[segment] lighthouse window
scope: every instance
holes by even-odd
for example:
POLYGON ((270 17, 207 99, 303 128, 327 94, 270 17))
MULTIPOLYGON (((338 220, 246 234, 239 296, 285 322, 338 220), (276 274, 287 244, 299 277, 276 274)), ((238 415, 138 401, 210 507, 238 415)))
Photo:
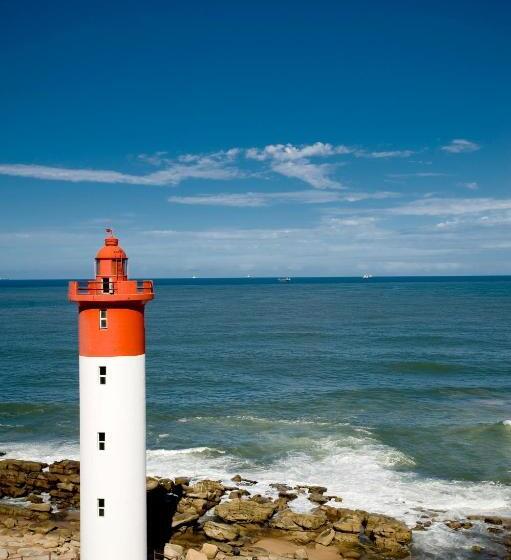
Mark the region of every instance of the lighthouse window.
POLYGON ((111 286, 110 279, 108 278, 103 278, 102 281, 103 293, 111 293, 111 286))
POLYGON ((104 432, 99 432, 98 435, 98 448, 100 451, 104 451, 105 449, 106 441, 106 437, 104 432))
POLYGON ((105 499, 101 498, 98 498, 97 503, 98 501, 98 516, 100 517, 104 517, 105 513, 105 499))
POLYGON ((106 383, 106 366, 99 366, 99 380, 100 384, 105 385, 106 383))
POLYGON ((107 322, 107 310, 105 309, 101 310, 100 311, 100 329, 107 329, 108 325, 107 322))

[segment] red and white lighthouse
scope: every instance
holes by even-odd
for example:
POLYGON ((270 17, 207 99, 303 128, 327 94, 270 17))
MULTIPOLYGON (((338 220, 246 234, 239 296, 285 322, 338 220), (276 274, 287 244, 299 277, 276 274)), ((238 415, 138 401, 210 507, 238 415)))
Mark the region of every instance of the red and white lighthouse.
POLYGON ((74 281, 69 283, 69 300, 78 304, 79 318, 80 449, 81 471, 80 515, 81 525, 81 560, 145 560, 147 555, 146 518, 146 429, 145 396, 145 342, 144 305, 154 297, 153 281, 127 280, 127 256, 110 230, 106 231, 110 234, 96 256, 96 278, 82 283, 74 281))

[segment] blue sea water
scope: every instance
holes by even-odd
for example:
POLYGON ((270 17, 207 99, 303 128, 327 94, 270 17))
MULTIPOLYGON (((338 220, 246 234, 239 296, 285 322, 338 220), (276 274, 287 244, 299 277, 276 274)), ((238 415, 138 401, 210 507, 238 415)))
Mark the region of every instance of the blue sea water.
MULTIPOLYGON (((320 483, 342 496, 346 505, 397 515, 412 524, 424 510, 436 510, 446 517, 484 512, 511 513, 511 277, 441 278, 299 278, 285 284, 274 279, 156 280, 156 300, 147 306, 148 471, 155 474, 207 476, 226 479, 237 473, 259 480, 259 490, 270 493, 269 482, 320 483)), ((53 459, 78 456, 78 409, 76 309, 67 302, 65 281, 0 281, 0 450, 13 457, 53 459)), ((441 525, 416 538, 423 557, 470 557, 470 546, 483 536, 472 534, 472 540, 453 535, 441 525)))

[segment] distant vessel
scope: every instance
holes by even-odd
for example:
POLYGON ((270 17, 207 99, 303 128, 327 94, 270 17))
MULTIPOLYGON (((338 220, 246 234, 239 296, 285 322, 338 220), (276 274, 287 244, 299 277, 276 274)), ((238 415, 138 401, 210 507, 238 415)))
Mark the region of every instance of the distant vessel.
POLYGON ((291 282, 291 278, 288 276, 286 277, 282 277, 278 278, 278 281, 283 283, 287 283, 291 282))
POLYGON ((373 275, 371 274, 367 274, 367 273, 363 275, 363 279, 369 279, 373 277, 373 275))

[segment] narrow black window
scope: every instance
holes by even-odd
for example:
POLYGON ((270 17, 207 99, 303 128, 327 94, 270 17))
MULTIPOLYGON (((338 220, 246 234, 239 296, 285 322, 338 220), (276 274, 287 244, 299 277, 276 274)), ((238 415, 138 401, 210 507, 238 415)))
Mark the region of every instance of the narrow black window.
POLYGON ((98 501, 98 516, 100 517, 104 517, 105 515, 105 500, 102 498, 98 498, 97 503, 98 501))
POLYGON ((108 328, 107 315, 107 310, 105 309, 101 310, 100 309, 99 322, 100 329, 106 329, 108 328))
POLYGON ((105 449, 106 441, 106 437, 104 432, 98 432, 98 448, 100 451, 104 451, 105 449))
POLYGON ((103 277, 102 282, 103 293, 110 293, 110 279, 108 278, 104 278, 103 277))
POLYGON ((106 383, 106 370, 107 370, 106 366, 99 366, 99 383, 103 385, 107 384, 106 383))

